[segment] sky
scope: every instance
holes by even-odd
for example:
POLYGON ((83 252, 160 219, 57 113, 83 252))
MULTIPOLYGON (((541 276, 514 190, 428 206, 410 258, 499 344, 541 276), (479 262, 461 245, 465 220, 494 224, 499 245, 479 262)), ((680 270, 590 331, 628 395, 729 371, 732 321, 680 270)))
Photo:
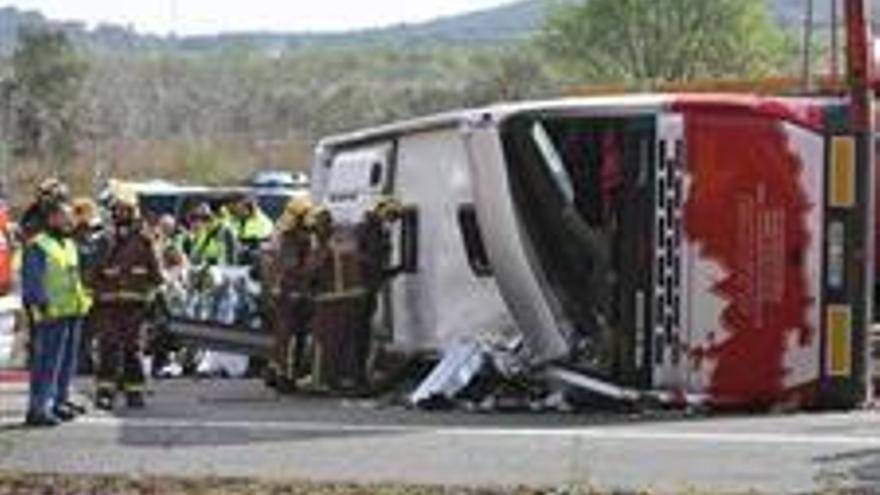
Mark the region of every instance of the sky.
POLYGON ((343 30, 423 21, 437 17, 476 10, 507 3, 511 0, 98 0, 16 0, 4 2, 0 0, 0 5, 11 6, 21 9, 38 10, 51 19, 84 21, 90 25, 102 22, 131 26, 139 31, 160 34, 175 32, 179 34, 203 34, 260 30, 283 31, 314 31, 343 30))

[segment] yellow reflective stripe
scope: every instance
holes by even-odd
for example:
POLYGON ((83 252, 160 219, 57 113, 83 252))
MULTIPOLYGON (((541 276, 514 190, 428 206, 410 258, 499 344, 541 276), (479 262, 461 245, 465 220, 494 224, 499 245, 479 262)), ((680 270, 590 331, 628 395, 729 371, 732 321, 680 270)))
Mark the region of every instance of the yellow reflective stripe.
POLYGON ((827 308, 826 320, 828 348, 827 353, 827 370, 830 376, 837 377, 848 377, 852 372, 852 309, 846 305, 832 305, 827 308))
POLYGON ((844 136, 832 137, 831 166, 829 185, 829 204, 835 208, 850 208, 854 206, 856 199, 856 146, 854 137, 844 136))
POLYGON ((109 302, 116 301, 129 301, 142 302, 151 300, 153 296, 151 293, 143 293, 124 291, 101 294, 97 297, 101 301, 105 301, 109 302))
POLYGON ((315 297, 315 301, 320 303, 325 302, 330 302, 361 297, 365 296, 368 290, 361 288, 344 291, 322 294, 315 297))

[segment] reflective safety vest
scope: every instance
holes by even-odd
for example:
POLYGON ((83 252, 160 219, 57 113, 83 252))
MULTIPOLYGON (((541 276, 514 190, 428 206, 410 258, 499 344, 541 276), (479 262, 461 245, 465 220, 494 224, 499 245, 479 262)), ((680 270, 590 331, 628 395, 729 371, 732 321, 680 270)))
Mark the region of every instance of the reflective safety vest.
POLYGON ((270 238, 274 229, 274 225, 271 219, 265 213, 258 209, 251 215, 245 219, 239 222, 239 228, 237 232, 238 239, 245 242, 262 241, 270 238))
POLYGON ((69 239, 59 240, 45 234, 40 234, 35 241, 35 245, 44 252, 46 259, 46 265, 42 283, 48 298, 48 303, 45 312, 36 315, 39 320, 53 320, 86 316, 91 306, 92 302, 81 279, 78 249, 74 241, 69 239))
POLYGON ((218 219, 217 220, 195 232, 193 238, 192 258, 195 263, 224 263, 228 261, 229 253, 228 254, 224 236, 228 227, 222 220, 218 219))

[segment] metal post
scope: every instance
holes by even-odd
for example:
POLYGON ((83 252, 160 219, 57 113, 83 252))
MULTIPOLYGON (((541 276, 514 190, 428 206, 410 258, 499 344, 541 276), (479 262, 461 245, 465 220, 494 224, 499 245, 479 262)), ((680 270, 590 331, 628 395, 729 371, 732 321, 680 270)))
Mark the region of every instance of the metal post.
POLYGON ((856 385, 863 393, 870 394, 870 365, 869 333, 873 318, 873 301, 875 270, 874 234, 875 230, 875 167, 873 97, 872 88, 874 59, 872 53, 873 43, 869 1, 865 0, 845 0, 845 10, 847 29, 848 84, 850 97, 850 126, 856 140, 857 172, 860 204, 864 217, 860 224, 854 225, 858 249, 862 250, 861 283, 854 288, 860 291, 862 311, 855 315, 853 333, 853 377, 856 385))
POLYGON ((839 77, 840 73, 839 62, 839 51, 840 47, 839 42, 839 0, 830 0, 831 32, 830 84, 832 88, 837 89, 839 85, 839 77))
POLYGON ((803 62, 803 67, 802 81, 804 93, 812 90, 812 82, 811 78, 812 74, 812 47, 813 21, 813 0, 806 0, 806 12, 804 18, 803 62))

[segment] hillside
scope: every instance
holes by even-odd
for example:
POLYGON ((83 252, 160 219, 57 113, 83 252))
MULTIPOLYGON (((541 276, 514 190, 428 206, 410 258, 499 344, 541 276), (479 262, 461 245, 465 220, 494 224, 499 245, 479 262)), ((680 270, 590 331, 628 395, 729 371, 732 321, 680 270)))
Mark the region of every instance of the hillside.
MULTIPOLYGON (((309 33, 242 33, 170 38, 141 34, 127 27, 109 24, 90 29, 81 23, 50 20, 37 12, 20 10, 10 7, 0 9, 0 52, 8 52, 13 45, 18 28, 27 25, 50 25, 63 29, 82 45, 101 51, 122 51, 147 48, 172 47, 198 51, 213 50, 242 45, 265 50, 284 50, 307 46, 356 46, 374 44, 479 44, 502 43, 525 38, 539 29, 548 7, 555 2, 573 2, 581 0, 517 0, 495 8, 442 18, 423 23, 399 25, 383 28, 343 32, 309 33)), ((800 29, 804 13, 804 0, 768 0, 775 18, 783 28, 794 30, 800 29)), ((829 26, 829 1, 815 0, 816 22, 819 27, 829 26)), ((873 0, 875 12, 880 13, 880 0, 873 0)))

